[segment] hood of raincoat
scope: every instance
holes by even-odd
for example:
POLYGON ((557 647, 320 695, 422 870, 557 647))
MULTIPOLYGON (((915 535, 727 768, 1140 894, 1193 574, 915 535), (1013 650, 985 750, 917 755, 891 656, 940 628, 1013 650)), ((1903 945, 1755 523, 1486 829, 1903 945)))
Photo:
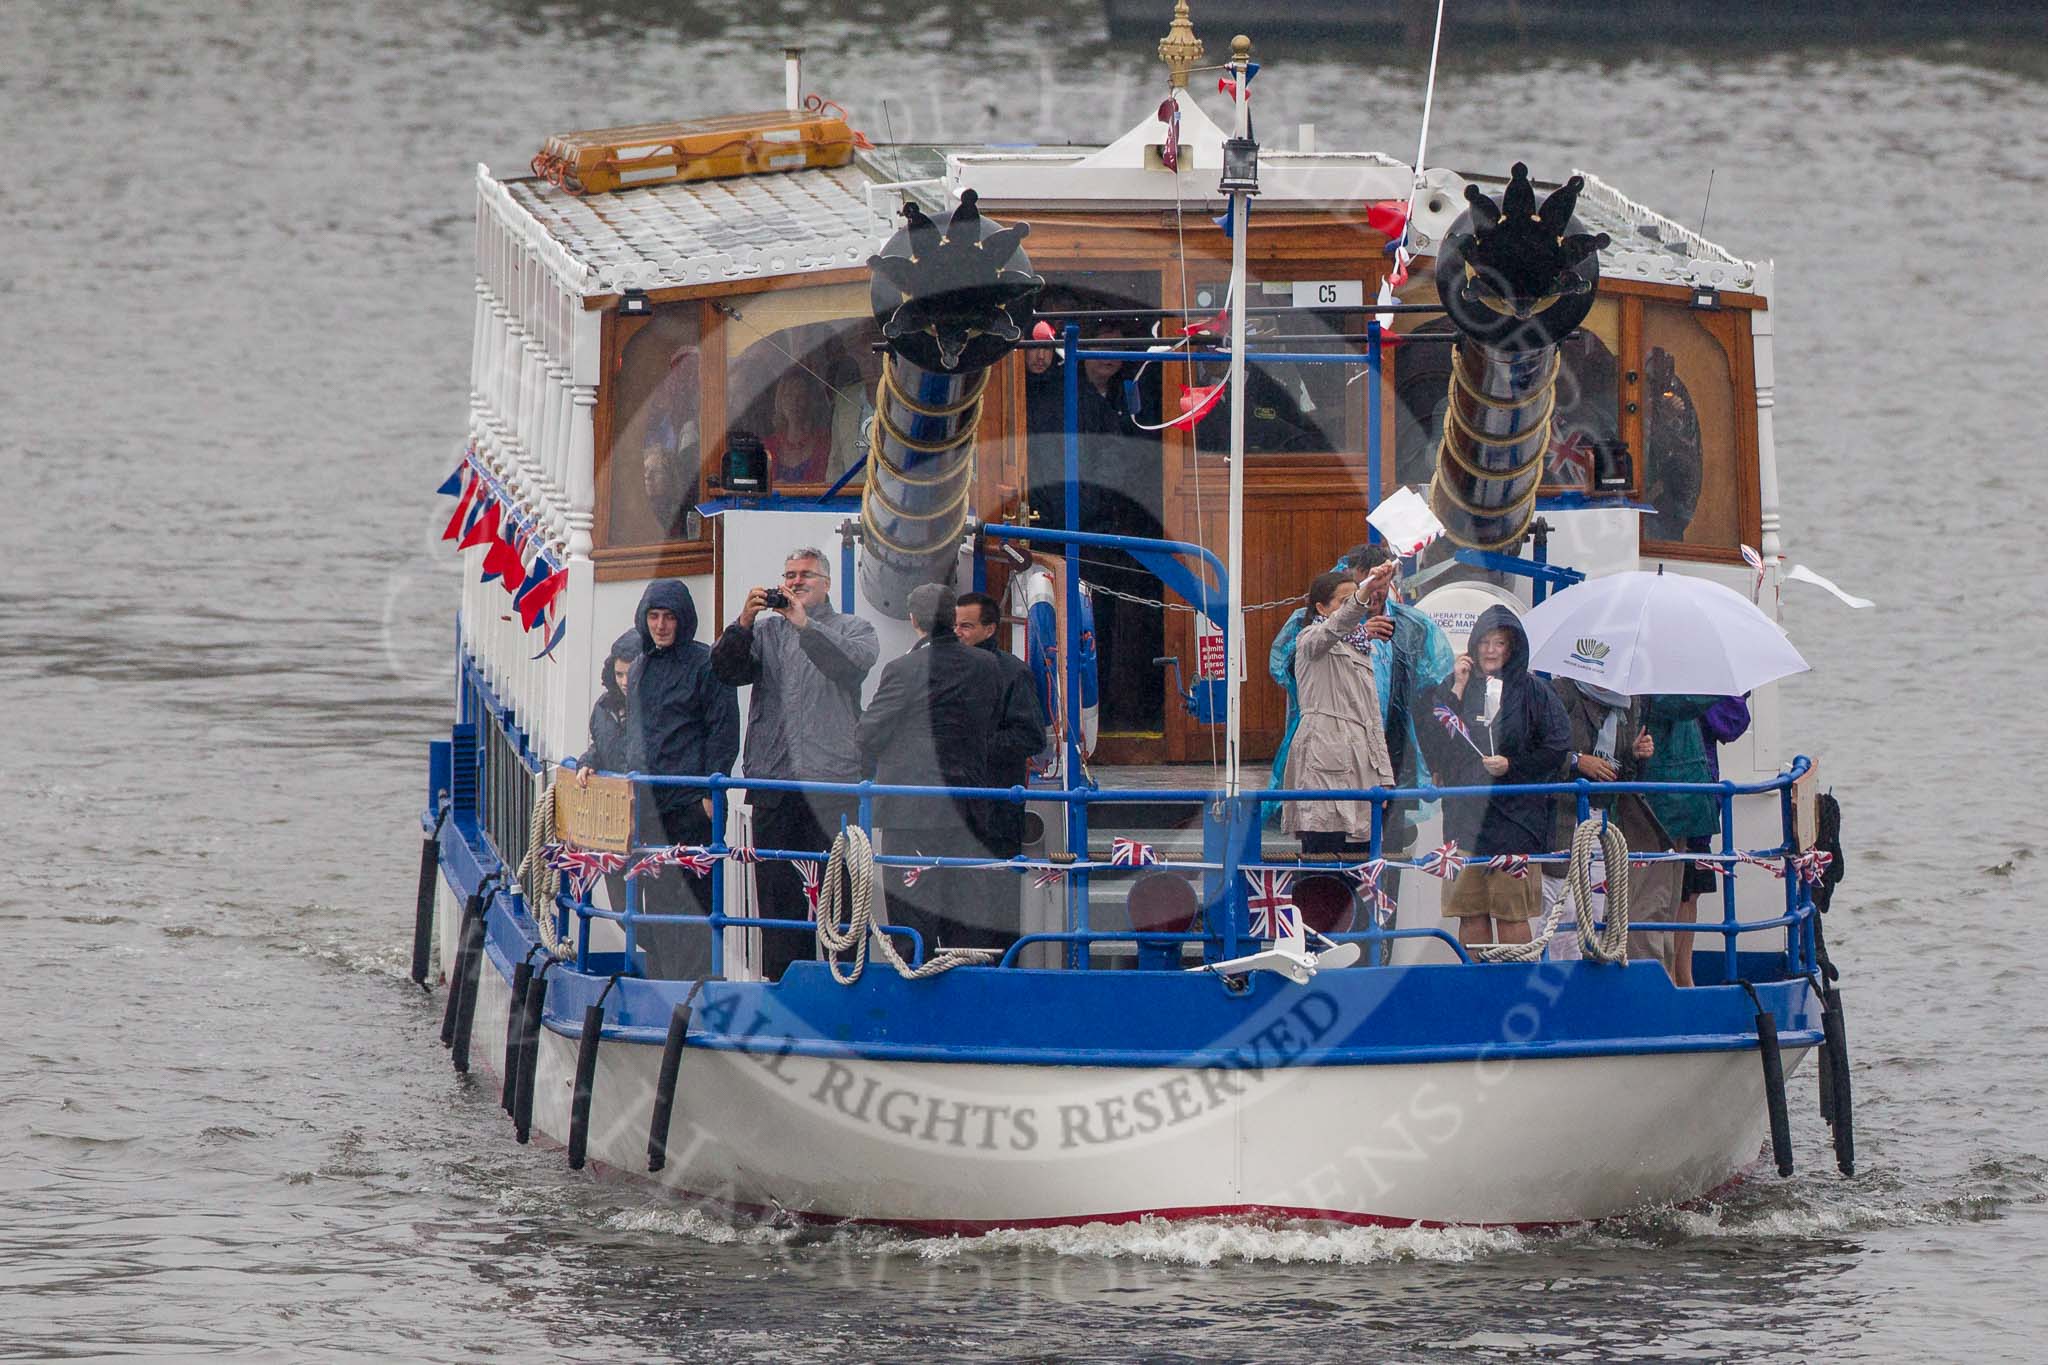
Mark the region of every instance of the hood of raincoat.
POLYGON ((1512 609, 1504 605, 1495 605, 1486 609, 1477 620, 1468 638, 1467 650, 1477 661, 1477 644, 1489 631, 1502 630, 1508 634, 1510 649, 1500 675, 1505 683, 1526 677, 1530 656, 1530 646, 1522 624, 1512 609))
POLYGON ((635 614, 635 627, 642 654, 652 655, 658 652, 647 626, 647 615, 652 608, 664 608, 673 612, 679 620, 675 645, 680 646, 694 640, 697 632, 697 614, 693 599, 686 585, 680 579, 650 581, 644 592, 635 614))

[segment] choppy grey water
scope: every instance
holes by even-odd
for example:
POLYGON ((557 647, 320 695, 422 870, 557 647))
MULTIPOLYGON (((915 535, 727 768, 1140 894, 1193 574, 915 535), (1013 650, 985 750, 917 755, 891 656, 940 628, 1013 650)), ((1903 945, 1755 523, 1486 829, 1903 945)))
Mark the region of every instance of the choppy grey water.
MULTIPOLYGON (((754 6, 745 21, 693 6, 352 1, 315 8, 129 0, 102 6, 0 6, 0 123, 10 147, 0 205, 0 485, 15 513, 0 594, 5 829, 15 871, 0 890, 9 971, 0 1041, 0 1357, 259 1355, 878 1358, 915 1356, 2022 1359, 2040 1353, 2048 1162, 2037 913, 2044 887, 2041 528, 2048 518, 2037 387, 2048 196, 2048 48, 2026 42, 1721 50, 1701 46, 1448 50, 1431 149, 1448 165, 1588 166, 1656 205, 1696 214, 1714 169, 1709 234, 1780 269, 1778 427, 1790 554, 1883 603, 1860 615, 1799 595, 1791 624, 1818 668, 1791 688, 1791 728, 1844 794, 1853 867, 1830 932, 1849 977, 1864 1174, 1837 1180, 1809 1102, 1795 1105, 1800 1175, 1751 1183, 1718 1205, 1554 1237, 1211 1225, 1002 1235, 977 1242, 731 1227, 564 1169, 558 1153, 516 1147, 483 1089, 452 1077, 435 1038, 439 1007, 403 979, 424 743, 443 724, 454 565, 430 543, 433 493, 465 420, 472 163, 519 166, 548 131, 775 101, 783 36, 809 33, 811 82, 895 137, 1093 137, 1128 126, 1157 95, 1148 52, 1108 46, 1090 3, 940 5, 901 21, 876 4, 754 6)), ((1324 144, 1412 149, 1422 81, 1409 53, 1269 50, 1262 119, 1317 122, 1324 144)))

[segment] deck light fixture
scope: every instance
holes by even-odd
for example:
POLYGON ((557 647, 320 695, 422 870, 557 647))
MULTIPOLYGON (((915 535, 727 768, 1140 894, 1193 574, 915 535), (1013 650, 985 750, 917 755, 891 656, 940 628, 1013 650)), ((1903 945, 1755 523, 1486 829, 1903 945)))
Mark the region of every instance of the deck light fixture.
POLYGON ((1225 194, 1239 193, 1258 194, 1258 144, 1249 137, 1232 137, 1223 142, 1223 167, 1218 192, 1225 194))
POLYGON ((652 301, 642 288, 627 288, 622 295, 618 310, 621 317, 651 317, 654 310, 652 301))
POLYGON ((1690 305, 1693 309, 1704 310, 1716 309, 1720 306, 1719 291, 1714 287, 1697 287, 1692 292, 1690 305))

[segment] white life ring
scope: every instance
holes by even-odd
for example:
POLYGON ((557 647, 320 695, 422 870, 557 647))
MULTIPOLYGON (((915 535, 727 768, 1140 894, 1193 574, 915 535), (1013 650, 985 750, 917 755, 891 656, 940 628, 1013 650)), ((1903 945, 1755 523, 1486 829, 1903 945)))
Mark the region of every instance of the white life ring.
MULTIPOLYGON (((1013 605, 1026 620, 1026 654, 1041 703, 1052 718, 1053 745, 1044 771, 1056 766, 1058 752, 1065 740, 1066 711, 1061 685, 1062 638, 1059 620, 1060 595, 1054 574, 1038 565, 1013 578, 1012 584, 1013 605)), ((1098 733, 1099 684, 1091 597, 1085 584, 1081 588, 1080 644, 1075 667, 1081 707, 1080 749, 1084 758, 1092 754, 1098 733)))

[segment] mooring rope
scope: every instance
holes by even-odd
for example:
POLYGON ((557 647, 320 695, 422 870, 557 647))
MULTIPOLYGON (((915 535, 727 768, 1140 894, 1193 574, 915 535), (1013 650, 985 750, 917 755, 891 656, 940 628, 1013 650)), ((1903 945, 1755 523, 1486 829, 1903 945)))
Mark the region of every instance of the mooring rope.
POLYGON ((1574 832, 1571 855, 1566 874, 1566 894, 1554 904, 1544 922, 1543 931, 1528 943, 1467 945, 1467 952, 1476 960, 1490 962, 1533 962, 1541 959, 1560 922, 1567 900, 1573 905, 1583 955, 1595 961, 1626 964, 1630 900, 1629 887, 1629 850, 1617 823, 1593 817, 1579 823, 1574 832), (1606 916, 1604 929, 1596 927, 1591 867, 1596 850, 1601 855, 1606 873, 1606 916))
POLYGON ((874 851, 865 830, 851 824, 834 840, 824 874, 815 923, 816 938, 835 980, 844 986, 857 982, 865 970, 871 937, 877 954, 906 979, 923 979, 960 966, 986 964, 1000 955, 994 949, 943 949, 935 951, 923 965, 914 968, 906 963, 875 918, 876 883, 874 851), (842 872, 851 904, 846 913, 847 927, 840 930, 842 872), (853 955, 851 970, 842 972, 841 955, 850 951, 853 955))
POLYGON ((528 911, 544 948, 553 959, 566 960, 570 955, 570 944, 559 935, 556 902, 560 884, 560 873, 546 862, 543 844, 553 834, 556 777, 551 776, 547 786, 535 803, 529 826, 529 843, 524 857, 517 870, 518 881, 525 892, 528 911))

